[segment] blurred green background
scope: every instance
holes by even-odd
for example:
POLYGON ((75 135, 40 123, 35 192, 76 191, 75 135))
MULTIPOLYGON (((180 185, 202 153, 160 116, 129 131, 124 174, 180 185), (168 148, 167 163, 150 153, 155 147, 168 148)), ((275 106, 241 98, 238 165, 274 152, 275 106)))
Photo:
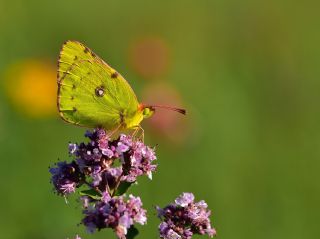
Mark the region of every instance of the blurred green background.
POLYGON ((159 222, 154 213, 154 205, 164 206, 182 192, 193 191, 197 199, 205 199, 213 212, 212 220, 220 238, 319 238, 320 192, 319 176, 320 164, 320 66, 320 14, 320 1, 306 1, 203 0, 194 1, 100 0, 54 0, 0 0, 0 142, 1 168, 0 239, 43 239, 72 238, 77 232, 84 238, 115 238, 108 229, 92 235, 87 234, 83 226, 77 226, 81 219, 81 208, 73 198, 67 206, 64 199, 53 194, 48 167, 59 159, 67 160, 67 145, 69 141, 81 142, 85 129, 64 123, 59 117, 55 106, 56 90, 56 61, 61 45, 65 40, 74 39, 83 42, 126 77, 141 100, 187 107, 187 117, 162 111, 144 125, 146 142, 157 147, 159 168, 152 181, 144 179, 130 192, 140 195, 149 214, 148 224, 141 229, 140 238, 157 238, 157 226, 159 222))

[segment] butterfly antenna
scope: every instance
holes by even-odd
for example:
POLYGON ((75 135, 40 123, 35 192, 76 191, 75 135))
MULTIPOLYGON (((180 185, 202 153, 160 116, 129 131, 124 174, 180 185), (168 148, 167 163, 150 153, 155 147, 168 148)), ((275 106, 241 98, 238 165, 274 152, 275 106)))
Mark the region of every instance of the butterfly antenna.
POLYGON ((161 108, 170 110, 180 113, 184 115, 186 115, 186 110, 181 108, 172 107, 163 105, 148 105, 150 106, 146 106, 144 107, 157 108, 161 108))

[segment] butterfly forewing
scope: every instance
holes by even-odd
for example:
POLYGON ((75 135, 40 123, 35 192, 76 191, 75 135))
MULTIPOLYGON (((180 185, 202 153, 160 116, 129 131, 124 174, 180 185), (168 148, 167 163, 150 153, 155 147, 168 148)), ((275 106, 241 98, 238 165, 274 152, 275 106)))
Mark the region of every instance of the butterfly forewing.
POLYGON ((122 125, 124 116, 134 115, 138 109, 138 101, 133 91, 130 86, 123 77, 92 52, 89 48, 78 42, 73 41, 69 41, 64 44, 60 53, 58 72, 58 108, 62 118, 68 122, 83 126, 92 127, 102 126, 107 129, 112 129, 122 125))

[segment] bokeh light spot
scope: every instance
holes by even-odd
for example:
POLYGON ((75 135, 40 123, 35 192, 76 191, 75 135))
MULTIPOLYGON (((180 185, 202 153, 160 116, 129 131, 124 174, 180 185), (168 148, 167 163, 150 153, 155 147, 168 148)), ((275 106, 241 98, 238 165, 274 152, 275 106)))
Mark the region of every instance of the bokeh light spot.
MULTIPOLYGON (((160 108, 156 108, 155 114, 149 119, 145 120, 145 124, 156 134, 161 137, 163 137, 170 141, 170 143, 179 144, 183 143, 186 139, 192 129, 192 124, 187 115, 182 115, 176 112, 160 108)), ((155 104, 171 106, 176 107, 187 107, 182 101, 181 97, 177 90, 175 89, 167 83, 159 83, 152 83, 145 87, 142 94, 143 98, 143 103, 150 104, 155 104)))
POLYGON ((56 113, 56 94, 57 90, 56 81, 56 67, 45 60, 38 60, 30 59, 11 65, 7 70, 5 76, 5 87, 8 97, 16 109, 28 116, 38 118, 51 116, 56 113))
POLYGON ((143 37, 138 39, 133 42, 129 50, 129 58, 130 64, 137 73, 144 78, 151 79, 159 77, 163 75, 168 71, 170 59, 169 55, 169 49, 168 45, 165 40, 159 37, 152 36, 154 37, 143 37))

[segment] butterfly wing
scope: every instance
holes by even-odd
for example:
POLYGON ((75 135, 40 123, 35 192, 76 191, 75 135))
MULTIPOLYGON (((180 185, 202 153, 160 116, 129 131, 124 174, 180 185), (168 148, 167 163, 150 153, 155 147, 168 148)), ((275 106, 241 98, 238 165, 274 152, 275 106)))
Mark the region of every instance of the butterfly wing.
POLYGON ((125 120, 136 115, 138 110, 139 104, 135 95, 132 89, 128 83, 121 75, 102 60, 88 48, 79 42, 73 41, 67 41, 63 46, 60 53, 58 71, 58 98, 57 102, 59 111, 62 118, 67 122, 88 127, 103 127, 106 129, 113 129, 121 126, 125 128, 125 120))

